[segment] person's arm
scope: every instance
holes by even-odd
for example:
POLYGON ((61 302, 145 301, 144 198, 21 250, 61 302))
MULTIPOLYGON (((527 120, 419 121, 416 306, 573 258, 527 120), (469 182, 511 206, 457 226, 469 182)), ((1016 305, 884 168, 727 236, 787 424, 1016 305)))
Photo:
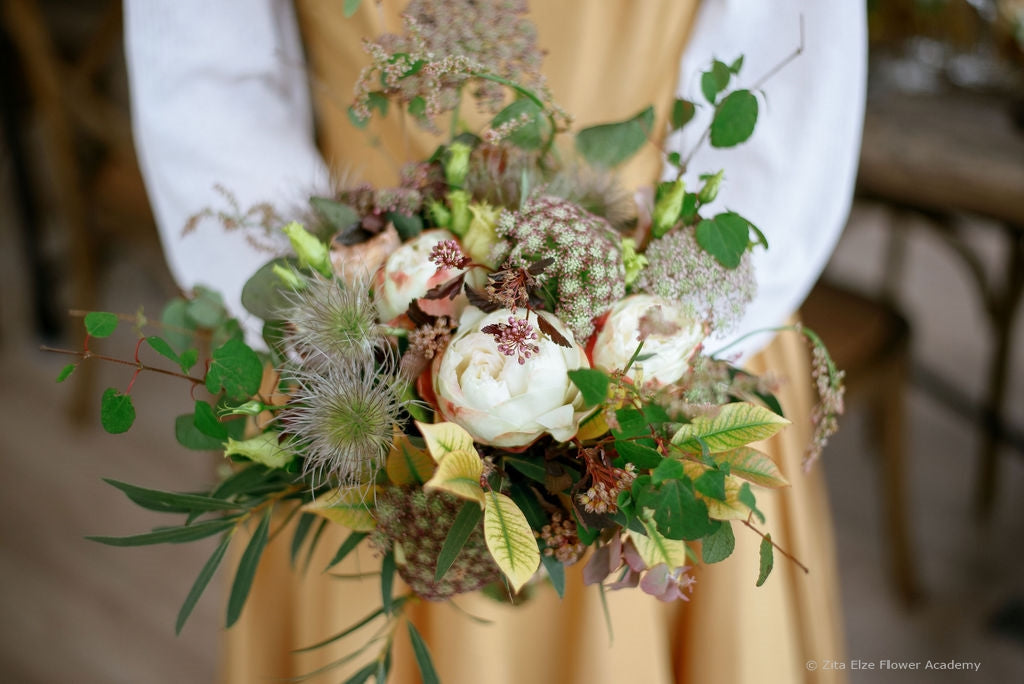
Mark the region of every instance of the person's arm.
POLYGON ((125 42, 136 149, 171 272, 185 290, 199 284, 219 290, 233 313, 244 318, 239 295, 246 278, 271 257, 251 245, 241 231, 224 231, 216 221, 208 221, 183 238, 182 231, 189 217, 205 208, 224 209, 228 203, 213 189, 218 183, 234 194, 243 209, 265 201, 284 211, 300 207, 317 186, 327 187, 328 174, 314 143, 312 115, 303 55, 291 0, 124 0, 125 42))
MULTIPOLYGON (((705 143, 695 156, 686 177, 689 189, 700 188, 699 173, 727 170, 717 201, 710 208, 716 213, 732 209, 755 223, 766 235, 770 249, 757 248, 753 254, 759 293, 735 331, 708 344, 709 352, 750 331, 781 325, 800 305, 823 270, 847 220, 857 168, 865 99, 867 58, 866 11, 861 1, 779 0, 705 0, 681 65, 678 95, 704 104, 704 121, 709 120, 708 106, 700 92, 700 73, 710 67, 712 55, 728 63, 742 54, 746 58, 737 85, 749 88, 800 45, 800 16, 804 25, 804 52, 763 84, 766 100, 759 95, 760 111, 753 138, 738 147, 718 150, 705 143)), ((671 148, 686 152, 694 147, 703 130, 696 121, 670 142, 671 148)), ((771 335, 757 335, 728 350, 751 355, 770 342, 771 335)))

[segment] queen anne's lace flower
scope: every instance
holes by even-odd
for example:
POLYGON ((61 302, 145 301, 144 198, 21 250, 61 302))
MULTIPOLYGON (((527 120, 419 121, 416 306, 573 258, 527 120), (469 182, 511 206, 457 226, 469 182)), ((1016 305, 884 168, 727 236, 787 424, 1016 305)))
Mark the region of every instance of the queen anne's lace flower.
POLYGON ((554 300, 554 312, 572 332, 576 340, 586 340, 594 330, 593 318, 599 316, 625 294, 625 275, 618 237, 607 221, 591 214, 571 202, 555 197, 540 197, 527 201, 519 212, 505 212, 499 219, 495 232, 506 241, 503 256, 512 267, 524 267, 549 257, 553 262, 537 278, 538 283, 554 300))

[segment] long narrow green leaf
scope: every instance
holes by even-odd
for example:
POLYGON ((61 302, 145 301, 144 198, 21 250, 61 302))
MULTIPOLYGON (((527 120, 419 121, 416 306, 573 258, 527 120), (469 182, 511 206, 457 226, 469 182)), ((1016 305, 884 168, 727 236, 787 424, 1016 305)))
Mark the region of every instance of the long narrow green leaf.
POLYGON ((545 568, 553 587, 560 598, 564 598, 566 581, 564 564, 553 557, 541 554, 541 561, 545 568))
POLYGON ((393 591, 394 577, 396 569, 396 562, 393 553, 389 553, 382 558, 380 577, 383 610, 390 616, 394 610, 393 591))
POLYGON ((232 537, 231 533, 225 535, 221 542, 202 568, 179 611, 176 622, 175 633, 179 634, 195 606, 220 564, 229 546, 232 537))
MULTIPOLYGON (((349 678, 343 684, 362 684, 367 681, 378 672, 379 663, 375 661, 367 665, 349 678)), ((382 682, 386 680, 378 676, 377 681, 382 682)))
POLYGON ((235 576, 229 597, 227 613, 226 626, 231 627, 239 618, 250 591, 257 567, 267 542, 273 506, 268 506, 260 523, 244 552, 235 576))
POLYGON ((294 569, 297 556, 308 533, 312 525, 316 518, 316 516, 310 513, 303 513, 298 520, 293 536, 290 547, 290 564, 294 569))
POLYGON ((267 479, 269 470, 259 465, 251 465, 236 472, 223 481, 211 494, 212 498, 227 499, 238 494, 247 493, 258 485, 263 484, 267 479))
POLYGON ((303 653, 312 651, 321 648, 337 641, 353 633, 371 622, 378 617, 384 614, 384 608, 379 608, 372 612, 356 623, 340 632, 326 639, 309 646, 294 650, 293 653, 303 653))
POLYGON ((435 581, 440 581, 451 567, 472 533, 479 523, 483 515, 482 508, 474 501, 466 501, 454 520, 439 554, 435 574, 435 581))
POLYGON ((328 565, 325 571, 330 569, 344 560, 358 545, 361 541, 367 537, 369 533, 363 532, 354 532, 348 535, 333 558, 328 565))
POLYGON ((440 680, 433 665, 429 650, 426 644, 416 628, 410 620, 407 624, 411 643, 413 650, 422 679, 423 684, 440 684, 440 680))
POLYGON ((303 563, 302 573, 307 571, 319 541, 327 525, 328 521, 326 518, 322 518, 318 527, 307 549, 306 556, 303 563))
POLYGON ((191 525, 165 528, 142 534, 124 537, 86 536, 86 539, 108 545, 122 547, 141 546, 164 543, 185 543, 211 536, 232 527, 235 523, 236 517, 231 517, 205 521, 191 525))
POLYGON ((228 502, 224 500, 196 494, 166 492, 137 486, 104 477, 105 482, 125 493, 129 499, 138 505, 149 510, 172 513, 186 513, 198 511, 229 510, 239 509, 239 504, 228 502))

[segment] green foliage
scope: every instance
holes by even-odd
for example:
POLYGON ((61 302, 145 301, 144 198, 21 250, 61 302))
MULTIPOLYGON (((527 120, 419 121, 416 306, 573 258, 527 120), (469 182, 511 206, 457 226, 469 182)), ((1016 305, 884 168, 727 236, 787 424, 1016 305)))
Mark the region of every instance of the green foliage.
POLYGON ((747 140, 752 134, 756 124, 758 113, 758 103, 756 97, 747 90, 737 90, 726 96, 718 106, 711 124, 710 133, 710 141, 712 146, 718 148, 726 148, 735 146, 747 140))
POLYGON ((292 567, 294 569, 297 557, 312 525, 316 518, 313 514, 304 512, 300 515, 295 527, 290 546, 289 560, 292 567))
POLYGON ((226 626, 231 627, 239 617, 249 594, 257 567, 267 542, 269 529, 273 506, 267 506, 262 518, 243 554, 234 578, 229 596, 227 609, 226 626))
POLYGON ((265 321, 280 317, 282 313, 288 306, 288 300, 286 296, 288 289, 274 270, 275 266, 298 267, 298 261, 291 257, 275 259, 265 264, 250 277, 242 288, 241 301, 246 310, 265 321))
POLYGON ((198 351, 194 348, 187 348, 180 355, 176 353, 171 344, 163 338, 158 336, 150 336, 146 338, 147 344, 158 353, 178 365, 181 369, 183 373, 188 374, 191 369, 195 364, 198 358, 198 351))
POLYGON ((149 510, 167 513, 195 513, 219 510, 232 510, 240 508, 239 504, 208 496, 186 493, 176 493, 144 488, 111 479, 104 478, 105 482, 120 490, 132 501, 138 505, 149 510))
POLYGON ((620 456, 628 462, 632 463, 641 469, 657 468, 663 459, 662 455, 655 449, 636 442, 625 440, 617 440, 614 444, 615 449, 620 456))
POLYGON ((738 500, 744 505, 751 510, 761 523, 765 523, 765 515, 756 507, 756 499, 751 488, 749 483, 744 482, 741 486, 737 496, 738 500))
MULTIPOLYGON (((613 429, 612 434, 619 440, 624 440, 633 437, 638 437, 649 436, 650 433, 648 423, 641 411, 633 407, 619 408, 615 411, 616 419, 619 424, 618 429, 613 429)), ((645 445, 653 446, 653 440, 646 439, 638 442, 645 445)))
POLYGON ((212 394, 217 394, 223 389, 229 399, 244 401, 258 392, 262 376, 263 367, 256 353, 242 341, 241 337, 233 337, 214 350, 206 379, 207 390, 212 394))
POLYGON ((393 614, 395 608, 393 594, 394 579, 396 571, 396 561, 393 553, 388 552, 383 558, 381 562, 380 580, 382 599, 382 606, 385 613, 389 615, 393 614))
POLYGON ((653 485, 658 485, 667 480, 680 479, 685 476, 683 466, 681 462, 673 459, 661 459, 658 465, 651 473, 651 480, 653 485))
POLYGON ((187 317, 195 326, 212 330, 223 324, 229 318, 228 313, 220 294, 210 289, 197 285, 194 298, 187 301, 185 312, 187 317))
POLYGON ((702 74, 701 85, 702 93, 708 102, 712 104, 716 102, 718 95, 727 88, 732 74, 728 66, 718 60, 715 59, 710 70, 702 74))
POLYGON ((205 435, 221 442, 225 441, 228 437, 228 432, 226 426, 220 422, 213 409, 208 402, 200 400, 195 401, 194 425, 198 431, 205 435))
POLYGON ((422 218, 418 215, 408 215, 397 212, 386 212, 386 219, 392 222, 403 241, 406 241, 420 234, 424 228, 424 224, 422 218))
POLYGON ((329 563, 326 569, 329 569, 339 564, 357 547, 359 543, 370 534, 365 532, 352 531, 346 538, 340 546, 335 555, 329 563))
POLYGON ((720 501, 726 501, 726 495, 725 483, 726 479, 726 472, 722 470, 710 469, 704 472, 694 480, 694 487, 696 491, 710 498, 720 501))
POLYGON ((766 534, 762 540, 760 546, 760 561, 759 574, 756 586, 762 586, 771 572, 774 562, 774 552, 770 534, 766 534))
POLYGON ((547 471, 544 465, 532 459, 524 459, 508 456, 504 456, 503 461, 504 465, 510 466, 527 477, 537 482, 544 483, 547 477, 547 471))
POLYGON ((134 423, 136 413, 130 396, 122 393, 114 388, 108 388, 101 397, 101 425, 109 434, 119 434, 128 431, 134 423))
POLYGON ((692 453, 702 453, 705 446, 713 454, 744 446, 752 442, 769 438, 790 422, 765 408, 754 404, 743 402, 737 402, 723 405, 714 417, 697 416, 688 424, 683 425, 672 438, 671 443, 685 451, 692 453))
POLYGON ((507 139, 512 144, 526 150, 534 150, 539 148, 544 144, 551 132, 550 124, 540 105, 531 98, 521 97, 515 100, 496 115, 490 124, 491 128, 497 128, 507 122, 516 120, 525 115, 530 118, 526 124, 515 129, 507 139))
POLYGON ((701 542, 702 559, 704 563, 717 563, 729 557, 735 549, 735 539, 731 524, 722 521, 722 524, 712 533, 704 537, 701 542))
POLYGON ((677 540, 697 540, 714 531, 718 523, 709 518, 706 504, 695 496, 692 485, 688 479, 671 479, 655 485, 650 477, 640 476, 635 480, 633 490, 637 510, 649 509, 654 511, 653 518, 659 532, 667 538, 677 540))
POLYGON ((568 371, 569 378, 580 390, 587 406, 595 406, 604 402, 607 397, 610 379, 604 372, 597 369, 585 368, 568 371))
POLYGON ((196 427, 194 413, 178 415, 175 421, 175 437, 178 443, 186 448, 201 451, 209 451, 220 450, 223 445, 223 441, 205 434, 196 427))
POLYGON ((84 318, 84 324, 88 334, 93 337, 98 338, 104 338, 110 336, 116 329, 118 325, 118 319, 115 314, 106 312, 89 312, 84 318))
POLYGON ((683 99, 676 99, 673 104, 670 118, 672 130, 679 130, 692 120, 696 111, 696 105, 691 101, 683 99))
POLYGON ((369 118, 363 118, 357 115, 355 110, 351 105, 346 110, 350 123, 358 129, 364 129, 369 122, 369 118))
POLYGON ((344 0, 343 7, 343 15, 345 18, 349 18, 353 16, 358 9, 361 3, 361 0, 344 0))
POLYGON ((749 224, 742 217, 732 212, 717 214, 713 219, 702 219, 697 226, 695 236, 698 243, 703 249, 713 256, 726 268, 735 268, 739 265, 743 254, 749 246, 749 224))
POLYGON ((416 660, 421 676, 423 684, 440 684, 440 680, 435 669, 427 646, 423 639, 411 621, 407 623, 410 640, 416 660))
POLYGON ((594 166, 610 168, 622 164, 635 154, 647 140, 654 122, 654 108, 649 107, 633 117, 622 122, 598 125, 581 130, 576 136, 576 149, 585 160, 594 166))
POLYGON ((321 217, 336 232, 344 233, 349 231, 360 223, 360 217, 357 211, 348 205, 328 198, 320 197, 311 197, 310 202, 312 206, 321 217))
POLYGON ((196 604, 218 568, 226 552, 232 538, 232 534, 226 534, 211 556, 204 565, 196 579, 180 609, 176 621, 175 629, 176 635, 180 633, 196 604))
POLYGON ((479 505, 474 501, 466 501, 454 520, 438 556, 435 577, 435 581, 440 582, 458 556, 470 536, 482 519, 483 513, 479 505))
POLYGON ((86 539, 112 546, 125 547, 142 546, 166 543, 184 543, 198 540, 216 534, 234 526, 236 522, 235 517, 225 517, 182 526, 163 528, 158 529, 152 532, 123 537, 87 536, 86 539))
POLYGON ((77 363, 69 363, 62 368, 56 379, 56 383, 62 383, 73 373, 77 366, 77 363))

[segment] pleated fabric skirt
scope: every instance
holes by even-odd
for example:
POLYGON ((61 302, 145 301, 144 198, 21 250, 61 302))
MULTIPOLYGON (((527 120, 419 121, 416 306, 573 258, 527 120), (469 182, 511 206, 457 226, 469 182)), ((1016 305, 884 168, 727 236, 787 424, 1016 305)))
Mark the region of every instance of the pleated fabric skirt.
MULTIPOLYGON (((569 569, 565 597, 561 600, 550 586, 539 586, 526 604, 515 608, 475 594, 456 598, 454 605, 419 602, 406 604, 406 612, 426 640, 441 681, 450 684, 601 684, 682 682, 732 684, 844 681, 841 673, 807 668, 808 661, 841 660, 844 652, 833 530, 822 470, 828 456, 806 475, 800 466, 810 434, 809 418, 813 400, 806 347, 797 335, 785 332, 747 365, 754 373, 772 372, 783 383, 778 395, 792 425, 761 447, 775 459, 793 486, 778 490, 754 489, 767 521, 761 528, 811 570, 808 574, 776 552, 774 571, 762 587, 757 587, 760 535, 735 523, 736 551, 727 561, 694 569, 697 581, 690 601, 665 604, 635 589, 605 592, 613 630, 608 630, 597 587, 582 585, 580 565, 569 569)), ((307 674, 356 650, 376 636, 385 635, 352 660, 311 680, 340 683, 376 657, 389 635, 382 618, 328 647, 305 653, 294 652, 340 632, 381 606, 379 577, 339 578, 322 572, 349 531, 332 524, 325 531, 305 573, 292 569, 289 558, 291 531, 287 529, 268 545, 241 620, 224 635, 221 681, 227 684, 250 684, 307 674)), ((390 681, 400 684, 420 681, 404 620, 392 624, 395 651, 390 681)), ((374 574, 380 563, 370 550, 362 550, 331 570, 334 575, 374 574)))

